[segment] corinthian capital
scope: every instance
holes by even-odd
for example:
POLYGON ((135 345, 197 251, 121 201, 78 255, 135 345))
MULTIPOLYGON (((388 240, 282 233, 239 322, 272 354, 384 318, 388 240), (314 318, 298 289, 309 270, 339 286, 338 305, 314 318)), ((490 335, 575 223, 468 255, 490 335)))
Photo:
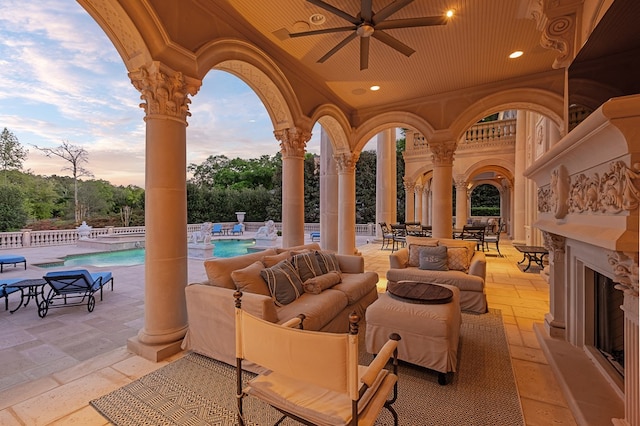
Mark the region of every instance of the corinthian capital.
POLYGON ((403 183, 405 190, 408 193, 414 193, 414 192, 416 185, 415 181, 411 181, 406 179, 408 178, 404 178, 403 183))
POLYGON ((133 85, 141 94, 140 99, 146 101, 138 105, 145 110, 146 117, 155 115, 166 116, 186 122, 187 117, 191 115, 189 111, 190 100, 188 96, 194 96, 198 91, 201 83, 197 80, 186 77, 180 72, 162 71, 159 63, 155 62, 149 66, 140 68, 129 73, 129 77, 133 85))
POLYGON ((281 152, 283 158, 291 158, 289 157, 303 158, 305 154, 306 143, 308 142, 311 137, 311 133, 296 127, 297 128, 288 128, 274 131, 274 134, 277 140, 280 141, 281 152))
POLYGON ((544 247, 554 253, 554 255, 561 255, 565 252, 566 242, 566 237, 544 231, 542 233, 544 241, 544 247))
POLYGON ((443 142, 433 142, 428 145, 430 149, 432 154, 432 161, 434 165, 441 166, 451 166, 453 163, 454 152, 455 152, 457 145, 455 141, 447 141, 443 142))
POLYGON ((639 280, 638 257, 638 253, 612 252, 608 254, 608 263, 612 268, 614 275, 613 281, 617 283, 615 287, 620 290, 637 298, 639 294, 639 280))
POLYGON ((354 173, 355 171, 356 164, 358 160, 359 156, 358 154, 346 153, 338 153, 333 156, 337 166, 338 173, 354 173))

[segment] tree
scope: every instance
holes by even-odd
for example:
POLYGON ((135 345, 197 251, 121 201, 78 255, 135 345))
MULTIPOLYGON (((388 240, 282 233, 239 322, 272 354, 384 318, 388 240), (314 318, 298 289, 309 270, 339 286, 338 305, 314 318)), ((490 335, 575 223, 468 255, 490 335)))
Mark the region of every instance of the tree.
POLYGON ((24 149, 19 142, 17 137, 5 127, 0 135, 0 166, 3 172, 4 178, 6 184, 6 172, 9 170, 21 170, 23 163, 27 156, 28 150, 24 149))
POLYGON ((377 157, 376 151, 371 150, 361 152, 356 167, 356 223, 375 223, 376 217, 376 179, 377 157))
POLYGON ((0 186, 0 232, 14 231, 24 227, 26 223, 28 215, 25 206, 25 199, 24 195, 20 189, 13 185, 7 185, 3 186, 0 186))
POLYGON ((78 178, 83 176, 94 177, 91 172, 82 166, 88 162, 88 152, 83 148, 72 144, 67 141, 63 141, 59 147, 53 148, 44 148, 33 145, 34 147, 44 153, 48 157, 56 156, 70 163, 70 165, 61 169, 71 171, 74 184, 74 215, 76 224, 80 223, 82 216, 82 209, 79 203, 78 196, 78 178))

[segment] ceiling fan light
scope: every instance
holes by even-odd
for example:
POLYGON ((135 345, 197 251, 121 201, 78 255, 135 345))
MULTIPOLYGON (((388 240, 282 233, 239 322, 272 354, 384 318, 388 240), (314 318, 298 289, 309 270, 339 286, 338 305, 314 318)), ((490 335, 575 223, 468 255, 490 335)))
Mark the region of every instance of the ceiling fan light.
POLYGON ((378 85, 374 85, 370 87, 371 92, 372 91, 376 91, 380 90, 380 86, 378 85))
POLYGON ((357 31, 358 36, 363 37, 370 37, 374 32, 374 27, 371 25, 364 23, 366 24, 363 24, 358 27, 356 33, 357 31))
POLYGON ((325 16, 321 14, 317 13, 312 15, 311 15, 309 19, 309 22, 314 25, 319 25, 323 24, 326 20, 325 16))

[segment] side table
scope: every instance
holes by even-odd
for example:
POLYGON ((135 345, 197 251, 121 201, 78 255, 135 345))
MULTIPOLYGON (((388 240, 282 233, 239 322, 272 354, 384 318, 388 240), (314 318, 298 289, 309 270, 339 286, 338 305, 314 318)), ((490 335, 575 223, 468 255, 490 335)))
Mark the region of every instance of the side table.
POLYGON ((20 302, 17 307, 10 311, 10 313, 14 313, 23 306, 27 306, 32 298, 36 299, 35 300, 36 308, 39 304, 39 297, 44 298, 44 288, 46 281, 41 278, 36 279, 28 279, 17 282, 10 285, 10 286, 15 288, 19 288, 21 293, 21 297, 20 302))

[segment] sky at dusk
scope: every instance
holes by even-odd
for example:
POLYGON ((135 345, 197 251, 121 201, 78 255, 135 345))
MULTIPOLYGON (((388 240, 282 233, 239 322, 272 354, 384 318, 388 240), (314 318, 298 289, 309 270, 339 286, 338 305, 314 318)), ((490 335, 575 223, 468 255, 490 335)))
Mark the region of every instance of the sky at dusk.
MULTIPOLYGON (((96 179, 103 179, 117 185, 144 185, 145 128, 139 93, 131 84, 125 67, 115 48, 99 26, 79 4, 71 0, 1 0, 0 5, 0 131, 6 127, 29 152, 23 168, 39 175, 70 175, 62 170, 68 163, 61 159, 46 157, 33 146, 55 148, 65 141, 84 148, 89 154, 89 161, 85 167, 93 173, 96 179)), ((279 149, 267 111, 253 91, 239 79, 223 71, 211 71, 204 80, 199 92, 191 100, 187 131, 187 162, 200 164, 210 155, 225 155, 229 157, 254 158, 264 154, 274 155, 279 149)), ((306 151, 319 154, 320 127, 316 125, 306 151)))

